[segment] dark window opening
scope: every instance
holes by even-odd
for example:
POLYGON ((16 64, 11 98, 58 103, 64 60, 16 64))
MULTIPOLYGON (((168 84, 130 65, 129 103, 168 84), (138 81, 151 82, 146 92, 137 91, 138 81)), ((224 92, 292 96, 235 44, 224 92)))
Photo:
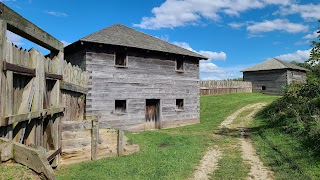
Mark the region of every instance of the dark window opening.
POLYGON ((115 100, 115 113, 126 113, 126 100, 115 100))
POLYGON ((127 55, 125 53, 121 53, 117 52, 115 54, 115 65, 118 66, 125 66, 123 67, 127 66, 127 55))
POLYGON ((180 72, 184 72, 184 62, 181 60, 177 60, 176 63, 176 71, 180 72))
POLYGON ((184 110, 184 100, 182 99, 176 99, 176 109, 179 110, 184 110))
POLYGON ((266 86, 262 86, 262 90, 266 90, 266 86))

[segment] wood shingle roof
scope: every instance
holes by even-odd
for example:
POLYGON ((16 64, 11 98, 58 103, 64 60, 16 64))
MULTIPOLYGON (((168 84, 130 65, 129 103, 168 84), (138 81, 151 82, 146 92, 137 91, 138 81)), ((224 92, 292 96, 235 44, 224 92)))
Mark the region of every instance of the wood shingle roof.
POLYGON ((87 36, 80 39, 80 41, 98 43, 104 44, 121 46, 130 47, 155 51, 183 55, 197 58, 202 59, 208 59, 208 58, 195 52, 191 51, 172 44, 162 40, 151 36, 136 30, 119 24, 114 25, 106 28, 91 34, 87 36))
POLYGON ((271 58, 263 62, 248 68, 241 71, 241 72, 256 71, 270 70, 281 69, 290 69, 304 71, 310 71, 306 69, 290 63, 283 61, 280 60, 275 58, 271 58))

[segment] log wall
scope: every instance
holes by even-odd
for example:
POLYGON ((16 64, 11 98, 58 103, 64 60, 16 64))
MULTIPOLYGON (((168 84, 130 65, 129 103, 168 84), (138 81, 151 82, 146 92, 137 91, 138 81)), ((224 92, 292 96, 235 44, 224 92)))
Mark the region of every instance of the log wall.
POLYGON ((237 93, 244 92, 251 93, 252 91, 252 84, 251 82, 237 81, 217 80, 213 80, 211 81, 201 81, 200 84, 200 94, 203 95, 211 95, 220 94, 237 93))
POLYGON ((270 70, 264 71, 244 72, 243 75, 244 81, 247 81, 252 82, 252 86, 253 92, 259 92, 269 94, 281 94, 283 86, 287 85, 287 70, 283 69, 285 70, 270 70), (263 90, 263 87, 265 87, 265 90, 263 90))
POLYGON ((200 96, 199 89, 199 65, 197 59, 186 59, 184 63, 185 72, 176 72, 176 57, 155 55, 135 49, 98 45, 88 44, 85 50, 86 53, 84 58, 78 56, 84 49, 73 52, 66 53, 67 61, 76 62, 80 65, 84 64, 80 61, 85 59, 86 63, 85 68, 89 75, 88 90, 88 94, 86 98, 86 109, 87 113, 100 115, 101 127, 108 128, 116 128, 133 131, 140 131, 148 129, 146 122, 146 99, 160 99, 160 128, 174 127, 178 126, 198 123, 200 122, 199 103, 200 96), (115 51, 123 52, 127 54, 128 64, 125 68, 115 66, 115 51), (115 112, 115 100, 126 100, 126 113, 121 113, 115 112), (184 99, 184 107, 181 111, 176 109, 176 99, 184 99), (77 56, 69 55, 71 54, 77 54, 77 56))

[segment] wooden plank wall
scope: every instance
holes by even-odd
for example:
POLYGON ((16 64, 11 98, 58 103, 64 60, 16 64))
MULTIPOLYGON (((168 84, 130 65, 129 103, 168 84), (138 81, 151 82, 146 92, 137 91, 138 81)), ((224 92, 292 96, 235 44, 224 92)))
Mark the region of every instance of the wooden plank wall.
POLYGON ((294 81, 301 82, 306 82, 306 72, 304 71, 292 70, 288 70, 287 73, 287 83, 289 84, 294 81))
POLYGON ((255 92, 259 92, 269 94, 281 94, 283 86, 287 85, 287 70, 283 69, 284 70, 270 70, 264 71, 244 72, 243 78, 244 76, 244 81, 247 81, 252 82, 252 91, 255 92), (264 86, 267 88, 264 90, 262 90, 262 86, 264 86))
POLYGON ((63 64, 63 79, 61 88, 62 98, 61 102, 64 107, 65 107, 64 116, 62 117, 62 121, 68 121, 77 119, 78 120, 83 120, 83 118, 86 112, 85 111, 85 95, 87 92, 88 76, 87 72, 81 69, 77 66, 73 65, 69 62, 69 64, 67 61, 63 61, 62 66, 63 64))
POLYGON ((127 143, 127 138, 124 136, 123 131, 109 128, 99 128, 99 125, 97 119, 87 117, 86 120, 81 120, 63 121, 62 124, 63 131, 62 134, 62 164, 70 164, 78 162, 100 159, 100 158, 116 156, 124 155, 133 153, 139 151, 139 145, 132 145, 127 143))
POLYGON ((252 91, 252 83, 250 82, 238 81, 218 80, 213 80, 211 81, 201 81, 200 84, 200 94, 203 95, 209 95, 222 94, 235 93, 246 92, 251 93, 252 91))
POLYGON ((101 116, 100 122, 101 126, 117 128, 133 131, 142 131, 146 129, 146 120, 145 116, 146 108, 146 99, 160 99, 160 127, 163 128, 199 123, 200 122, 199 85, 199 71, 198 62, 193 59, 184 61, 185 70, 183 73, 175 71, 176 62, 174 57, 153 56, 152 54, 140 54, 135 50, 124 50, 128 55, 128 66, 125 68, 119 68, 114 66, 114 52, 112 47, 104 48, 103 46, 99 49, 91 49, 86 52, 86 70, 88 71, 90 80, 88 86, 89 89, 86 103, 87 111, 101 116), (115 100, 126 100, 127 104, 127 109, 126 113, 118 114, 114 112, 115 108, 115 100), (184 99, 184 111, 176 111, 176 99, 184 99))
POLYGON ((42 146, 47 152, 58 151, 60 147, 59 130, 60 118, 64 109, 60 105, 60 84, 59 79, 61 79, 61 59, 64 53, 60 53, 51 59, 45 57, 38 51, 34 49, 27 51, 14 45, 7 39, 4 48, 4 60, 2 68, 3 73, 1 85, 1 97, 5 97, 1 102, 2 115, 0 113, 0 136, 13 141, 23 144, 28 145, 32 144, 38 146, 42 146))

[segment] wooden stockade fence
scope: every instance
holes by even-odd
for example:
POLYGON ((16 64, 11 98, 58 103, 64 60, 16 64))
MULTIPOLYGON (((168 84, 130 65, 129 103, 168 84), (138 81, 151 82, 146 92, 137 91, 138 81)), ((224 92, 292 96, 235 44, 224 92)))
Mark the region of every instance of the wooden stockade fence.
POLYGON ((2 62, 1 99, 1 111, 0 136, 4 138, 14 145, 2 148, 1 153, 8 152, 5 157, 1 157, 1 162, 12 158, 18 162, 26 165, 37 171, 44 173, 50 179, 54 178, 54 174, 50 165, 54 167, 59 164, 61 150, 60 133, 61 129, 60 124, 61 118, 64 108, 60 103, 60 81, 63 77, 61 70, 61 64, 64 52, 60 52, 51 58, 45 57, 34 48, 29 51, 19 48, 7 40, 2 44, 4 58, 2 62), (45 167, 45 172, 43 172, 41 167, 45 167))
POLYGON ((201 81, 200 84, 200 94, 203 95, 204 95, 225 94, 230 93, 249 92, 250 94, 252 91, 252 83, 250 82, 238 81, 218 80, 213 80, 211 81, 201 81))
POLYGON ((38 173, 42 173, 49 179, 55 179, 55 175, 52 168, 62 164, 68 164, 85 160, 94 160, 103 157, 127 154, 140 150, 138 145, 128 145, 123 131, 110 128, 105 128, 99 124, 99 118, 93 115, 86 117, 85 102, 87 92, 88 76, 86 72, 64 60, 63 44, 59 41, 0 2, 0 163, 12 159, 17 162, 27 166, 38 173), (44 56, 35 49, 27 51, 12 44, 6 37, 7 29, 35 43, 50 50, 50 55, 44 56))

